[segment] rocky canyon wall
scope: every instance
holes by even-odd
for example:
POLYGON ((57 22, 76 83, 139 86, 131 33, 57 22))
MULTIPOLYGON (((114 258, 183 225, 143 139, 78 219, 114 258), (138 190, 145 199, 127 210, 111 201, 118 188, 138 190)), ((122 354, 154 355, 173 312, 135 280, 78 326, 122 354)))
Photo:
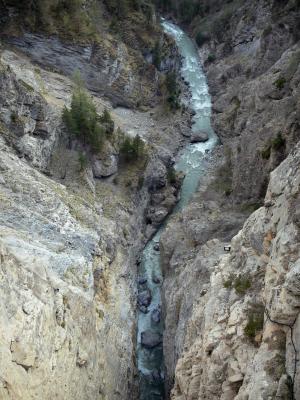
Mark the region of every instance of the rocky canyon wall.
POLYGON ((213 103, 213 125, 223 144, 207 160, 205 176, 201 177, 199 190, 186 210, 171 219, 161 239, 166 325, 164 340, 167 374, 167 390, 172 388, 171 399, 297 399, 300 395, 297 382, 298 364, 295 369, 295 356, 293 342, 298 352, 300 345, 298 337, 298 301, 294 285, 297 285, 298 237, 297 217, 299 182, 298 172, 299 150, 299 82, 300 78, 299 57, 299 6, 297 2, 269 2, 265 1, 243 2, 234 1, 227 4, 214 2, 207 14, 193 21, 188 29, 195 33, 200 30, 206 38, 200 49, 200 56, 206 69, 213 103), (230 255, 224 255, 224 245, 231 242, 232 249, 230 255))
MULTIPOLYGON (((152 56, 149 48, 144 55, 133 39, 139 40, 141 33, 130 29, 132 44, 123 42, 104 29, 99 19, 103 35, 97 50, 92 44, 68 40, 57 33, 53 36, 44 32, 15 32, 16 26, 13 22, 2 37, 0 52, 0 307, 0 398, 4 400, 49 399, 133 399, 137 397, 135 352, 136 344, 136 263, 139 252, 155 229, 177 201, 180 182, 177 178, 168 179, 168 172, 174 161, 173 155, 185 140, 181 133, 189 130, 190 114, 186 108, 170 114, 165 107, 158 86, 163 74, 152 65, 152 56), (67 132, 61 118, 64 105, 69 108, 74 85, 69 76, 77 69, 81 71, 99 115, 108 108, 115 123, 115 131, 121 130, 128 136, 139 134, 147 147, 148 157, 142 164, 125 165, 120 163, 117 146, 112 141, 106 140, 101 154, 91 154, 87 146, 67 132), (113 105, 136 106, 141 109, 119 108, 113 109, 113 105), (156 107, 145 109, 150 103, 156 107), (144 100, 137 104, 139 96, 144 100)), ((165 63, 176 70, 181 63, 173 43, 164 38, 155 22, 152 28, 146 25, 145 34, 152 29, 156 32, 152 39, 160 38, 166 51, 165 63)), ((14 4, 9 4, 8 14, 3 13, 1 18, 11 21, 18 15, 14 4)), ((143 14, 136 13, 134 17, 143 20, 143 14)))

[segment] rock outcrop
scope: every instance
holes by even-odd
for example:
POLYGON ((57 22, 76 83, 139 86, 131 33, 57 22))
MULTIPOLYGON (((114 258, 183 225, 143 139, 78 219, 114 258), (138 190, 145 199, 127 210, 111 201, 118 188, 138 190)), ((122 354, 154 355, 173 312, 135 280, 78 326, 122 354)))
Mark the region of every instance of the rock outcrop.
MULTIPOLYGON (((190 296, 194 298, 189 320, 181 330, 186 332, 181 345, 181 356, 176 368, 175 385, 171 395, 171 399, 227 399, 300 398, 299 377, 299 365, 297 354, 300 345, 299 338, 299 230, 300 178, 298 173, 300 164, 300 146, 298 145, 281 165, 272 173, 265 200, 265 205, 252 214, 245 223, 243 229, 231 240, 231 251, 229 255, 218 256, 223 250, 221 243, 216 240, 208 241, 197 254, 196 258, 186 263, 179 271, 185 270, 187 274, 198 266, 198 281, 188 285, 190 296)), ((177 316, 184 312, 182 304, 178 303, 177 316)))
POLYGON ((167 392, 172 388, 171 399, 233 399, 296 398, 300 396, 297 380, 298 369, 295 365, 294 341, 297 352, 300 345, 298 338, 298 305, 290 275, 296 281, 298 253, 297 211, 299 185, 297 172, 299 159, 299 73, 299 6, 297 1, 282 2, 278 1, 266 2, 258 0, 253 2, 207 2, 207 7, 189 27, 203 41, 199 53, 205 66, 213 102, 212 123, 223 144, 212 156, 213 168, 206 167, 205 176, 200 181, 200 188, 189 206, 181 213, 171 219, 161 239, 162 266, 164 271, 164 311, 165 317, 164 352, 166 360, 167 392), (218 258, 232 239, 231 253, 218 258), (247 218, 244 228, 238 233, 247 218))
POLYGON ((231 194, 236 202, 257 202, 264 197, 270 172, 286 157, 298 141, 300 133, 299 120, 300 54, 299 37, 295 28, 299 25, 300 11, 298 2, 258 1, 243 4, 237 1, 209 14, 207 18, 211 24, 210 41, 199 50, 204 61, 213 102, 213 125, 222 142, 227 145, 232 171, 231 194), (226 28, 221 34, 221 28, 224 24, 226 28))
MULTIPOLYGON (((113 109, 111 103, 99 96, 100 91, 94 91, 93 101, 100 114, 105 107, 109 109, 116 126, 129 135, 140 134, 149 149, 149 165, 120 165, 115 145, 107 141, 101 155, 91 155, 85 145, 67 133, 61 119, 63 107, 70 104, 73 85, 71 80, 60 72, 70 73, 62 66, 55 71, 50 68, 57 49, 50 47, 55 43, 62 50, 61 63, 69 57, 83 57, 85 72, 94 67, 93 62, 83 56, 84 46, 66 44, 57 39, 29 34, 18 41, 19 48, 24 39, 33 40, 44 56, 39 65, 34 63, 34 55, 27 51, 27 56, 12 46, 2 43, 0 50, 0 307, 0 357, 1 361, 0 384, 0 398, 4 400, 49 399, 133 399, 137 397, 135 354, 136 346, 136 262, 139 252, 156 227, 146 228, 148 209, 167 214, 176 202, 179 181, 171 182, 167 179, 168 169, 173 163, 172 156, 184 140, 176 124, 189 125, 189 110, 161 116, 160 105, 153 109, 144 111, 113 109), (155 165, 158 158, 162 163, 164 187, 149 188, 143 178, 145 169, 150 182, 156 180, 155 165), (159 118, 168 129, 160 130, 159 118), (132 128, 132 120, 138 121, 132 128), (87 159, 79 159, 83 153, 87 159), (165 148, 171 142, 170 150, 165 148)), ((136 94, 111 84, 108 90, 114 103, 127 105, 132 104, 130 97, 136 94)), ((140 84, 138 72, 123 60, 121 81, 128 83, 131 75, 140 84), (123 74, 123 66, 129 75, 123 74)), ((99 66, 98 77, 108 84, 113 61, 106 63, 108 70, 104 73, 99 66)))

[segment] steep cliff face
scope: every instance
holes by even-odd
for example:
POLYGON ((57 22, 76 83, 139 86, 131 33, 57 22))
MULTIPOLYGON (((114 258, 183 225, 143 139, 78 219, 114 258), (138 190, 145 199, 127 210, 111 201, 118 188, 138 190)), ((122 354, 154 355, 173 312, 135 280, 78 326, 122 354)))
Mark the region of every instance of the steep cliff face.
MULTIPOLYGON (((116 51, 114 39, 105 44, 113 56, 100 65, 94 63, 88 50, 93 47, 88 44, 68 44, 60 38, 50 38, 41 32, 25 34, 1 43, 0 56, 0 292, 1 321, 0 346, 0 397, 7 400, 28 399, 133 399, 137 397, 135 354, 136 340, 136 262, 139 252, 151 234, 177 201, 179 180, 168 181, 168 170, 174 162, 173 155, 184 140, 181 132, 189 129, 189 111, 183 110, 170 114, 153 90, 150 97, 139 92, 147 101, 153 97, 156 108, 141 111, 119 108, 113 109, 112 104, 132 105, 137 86, 154 79, 153 87, 158 88, 154 76, 161 74, 144 57, 142 63, 154 71, 154 75, 140 75, 133 65, 142 55, 127 56, 129 51, 125 44, 120 44, 125 53, 116 51), (120 128, 129 136, 141 135, 146 144, 149 156, 145 164, 120 165, 116 146, 107 140, 101 154, 91 154, 86 145, 68 134, 61 120, 63 106, 70 106, 73 84, 68 76, 79 66, 89 87, 93 86, 93 100, 99 114, 106 108, 110 110, 116 129, 120 128), (103 84, 103 90, 98 90, 91 70, 103 84), (134 79, 133 90, 124 87, 134 79), (83 151, 87 158, 83 163, 80 157, 83 151), (41 56, 37 65, 34 53, 41 56), (55 64, 57 69, 48 68, 55 64)), ((164 61, 176 68, 180 61, 173 45, 164 61)))
POLYGON ((98 96, 105 96, 114 106, 137 107, 155 105, 159 102, 159 97, 163 83, 163 76, 159 70, 164 68, 164 59, 170 66, 179 62, 175 48, 164 34, 156 20, 153 8, 146 4, 142 6, 133 6, 129 1, 121 1, 124 5, 116 3, 94 0, 90 1, 80 0, 76 2, 66 1, 63 6, 52 0, 40 0, 30 5, 25 2, 10 1, 0 5, 3 21, 0 33, 7 43, 12 44, 30 56, 33 61, 41 66, 71 77, 75 71, 80 71, 87 87, 98 96), (157 69, 152 62, 155 55, 155 45, 159 52, 159 61, 155 62, 157 69))
POLYGON ((230 2, 224 4, 215 0, 188 26, 201 45, 199 52, 206 69, 213 102, 213 125, 223 144, 212 156, 200 181, 200 189, 186 210, 171 220, 161 239, 166 325, 164 340, 167 374, 167 390, 171 389, 175 380, 171 399, 231 399, 298 398, 297 370, 289 326, 293 326, 293 340, 297 350, 300 346, 297 330, 297 296, 290 275, 296 281, 298 229, 294 221, 298 202, 298 168, 299 148, 295 149, 299 137, 299 82, 300 78, 299 57, 299 6, 297 2, 230 2), (233 238, 231 256, 218 257, 224 252, 223 247, 233 238), (267 189, 265 206, 251 215, 240 232, 235 236, 250 213, 263 204, 267 189), (271 323, 267 315, 278 323, 271 323))
POLYGON ((193 309, 190 319, 186 326, 185 348, 176 368, 175 386, 171 398, 178 399, 251 399, 278 398, 282 399, 299 398, 299 364, 297 357, 299 346, 299 245, 299 175, 300 149, 298 145, 283 163, 272 173, 264 205, 249 217, 243 228, 231 241, 232 248, 230 255, 224 255, 216 261, 218 253, 222 252, 221 243, 216 240, 208 241, 197 254, 195 261, 187 263, 184 269, 187 274, 195 269, 194 265, 199 259, 205 261, 205 269, 200 263, 199 270, 200 278, 197 285, 193 284, 189 289, 194 288, 193 309))
POLYGON ((197 27, 205 30, 205 23, 211 23, 210 39, 200 50, 207 69, 207 74, 213 98, 213 124, 221 139, 230 148, 230 159, 232 174, 232 180, 230 190, 236 202, 257 202, 264 196, 270 172, 283 160, 299 139, 299 72, 300 52, 298 31, 300 16, 299 6, 294 2, 271 2, 257 1, 243 4, 237 1, 223 7, 218 11, 208 16, 197 27))

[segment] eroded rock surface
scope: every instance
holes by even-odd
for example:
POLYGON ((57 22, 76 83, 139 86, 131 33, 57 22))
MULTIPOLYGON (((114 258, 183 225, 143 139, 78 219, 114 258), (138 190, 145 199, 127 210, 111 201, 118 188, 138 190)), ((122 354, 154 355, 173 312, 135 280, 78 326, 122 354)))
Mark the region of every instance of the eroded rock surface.
MULTIPOLYGON (((167 179, 167 168, 174 153, 182 143, 182 133, 173 129, 171 153, 165 149, 170 131, 158 131, 159 108, 142 112, 129 110, 126 116, 120 115, 107 100, 94 96, 93 100, 99 113, 108 107, 117 128, 121 128, 126 134, 140 135, 146 143, 151 142, 148 162, 163 158, 164 187, 149 190, 142 178, 148 163, 141 167, 120 165, 115 146, 106 140, 102 155, 91 155, 83 143, 67 134, 61 119, 63 106, 70 104, 73 85, 68 77, 33 64, 31 59, 14 49, 0 48, 0 307, 1 311, 0 320, 0 398, 4 400, 51 399, 132 399, 137 396, 135 355, 136 339, 136 261, 139 252, 155 227, 146 230, 146 216, 149 208, 155 212, 169 212, 176 201, 178 182, 173 186, 167 179), (136 115, 141 124, 132 130, 131 115, 136 115), (150 196, 159 197, 159 190, 165 195, 152 201, 150 196), (87 155, 82 166, 80 160, 82 154, 87 155)), ((188 112, 171 117, 185 125, 189 123, 188 112)), ((150 166, 147 173, 150 179, 155 180, 154 168, 150 166)), ((172 129, 172 125, 164 114, 164 123, 172 129)), ((116 88, 116 97, 121 96, 116 88)))
POLYGON ((299 322, 298 274, 299 258, 299 229, 298 216, 300 183, 299 178, 300 149, 299 144, 281 165, 272 173, 266 196, 266 203, 248 218, 243 228, 232 240, 230 254, 218 257, 223 251, 222 244, 216 240, 209 241, 190 259, 176 267, 174 262, 168 264, 172 269, 168 274, 184 283, 182 276, 185 270, 191 280, 187 285, 190 295, 178 296, 171 300, 177 305, 178 323, 175 341, 180 358, 177 364, 175 376, 175 385, 171 395, 171 399, 222 399, 291 398, 292 389, 296 399, 300 394, 298 361, 295 372, 295 354, 291 339, 291 332, 289 326, 293 327, 293 340, 297 350, 300 345, 298 338, 299 322), (188 297, 194 298, 190 306, 189 321, 179 317, 184 313, 188 297), (198 271, 196 284, 192 275, 198 271), (294 386, 290 383, 296 372, 294 386))

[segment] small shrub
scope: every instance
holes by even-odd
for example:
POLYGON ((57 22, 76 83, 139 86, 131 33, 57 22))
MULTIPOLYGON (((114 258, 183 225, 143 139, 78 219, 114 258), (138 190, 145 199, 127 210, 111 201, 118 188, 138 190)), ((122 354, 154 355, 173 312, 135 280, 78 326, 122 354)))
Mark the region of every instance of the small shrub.
POLYGON ((241 205, 241 211, 243 212, 252 213, 258 209, 262 206, 262 203, 256 202, 258 203, 254 202, 256 203, 245 203, 241 205))
POLYGON ((237 294, 242 295, 244 295, 251 286, 251 282, 249 277, 237 277, 234 282, 233 286, 237 294))
POLYGON ((225 7, 215 20, 213 22, 211 28, 212 33, 216 38, 216 39, 220 41, 230 21, 234 12, 234 7, 228 6, 230 7, 225 7))
POLYGON ((11 118, 11 122, 16 123, 18 119, 18 115, 16 111, 12 111, 10 118, 11 118))
POLYGON ((231 278, 230 276, 223 284, 224 288, 228 289, 232 288, 233 280, 232 276, 231 278))
POLYGON ((249 312, 247 325, 245 326, 244 331, 245 335, 252 339, 254 339, 257 334, 258 333, 263 329, 264 319, 264 310, 262 306, 258 305, 255 310, 253 309, 250 313, 249 312))
POLYGON ((280 133, 276 136, 276 138, 272 140, 272 148, 276 150, 280 150, 281 148, 285 146, 285 140, 280 133))
POLYGON ((216 56, 213 54, 209 54, 207 58, 207 61, 210 63, 214 62, 216 60, 216 56))
POLYGON ((78 158, 78 159, 80 166, 80 171, 82 171, 86 168, 87 164, 87 157, 84 153, 80 152, 78 158))
POLYGON ((229 196, 232 192, 232 163, 231 159, 232 157, 231 150, 229 147, 225 147, 224 151, 226 159, 225 163, 223 165, 218 168, 214 182, 212 184, 213 188, 218 191, 223 193, 227 196, 229 196))
POLYGON ((271 152, 271 145, 267 145, 262 151, 261 149, 261 154, 263 159, 267 159, 266 160, 270 158, 271 152))
POLYGON ((179 6, 178 15, 183 22, 188 24, 192 22, 192 20, 196 17, 200 10, 200 5, 192 2, 193 1, 188 0, 184 0, 183 2, 179 4, 179 6))
POLYGON ((176 182, 176 172, 174 167, 172 166, 167 169, 167 178, 169 183, 171 184, 175 184, 176 182))
POLYGON ((280 90, 284 88, 286 81, 287 80, 283 77, 280 77, 273 83, 274 87, 275 85, 277 89, 280 90))
POLYGON ((200 47, 209 40, 209 37, 205 34, 200 31, 199 30, 195 37, 196 42, 199 47, 200 47))

